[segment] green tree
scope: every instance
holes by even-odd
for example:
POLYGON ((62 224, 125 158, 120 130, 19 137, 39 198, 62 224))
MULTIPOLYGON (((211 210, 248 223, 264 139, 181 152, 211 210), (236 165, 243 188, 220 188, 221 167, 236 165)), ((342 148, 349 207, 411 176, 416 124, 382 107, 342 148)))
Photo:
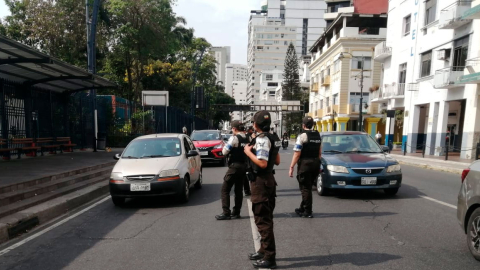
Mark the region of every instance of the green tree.
POLYGON ((302 96, 299 78, 299 67, 298 60, 295 49, 293 43, 290 43, 287 51, 285 60, 283 77, 282 90, 283 100, 299 100, 302 96))

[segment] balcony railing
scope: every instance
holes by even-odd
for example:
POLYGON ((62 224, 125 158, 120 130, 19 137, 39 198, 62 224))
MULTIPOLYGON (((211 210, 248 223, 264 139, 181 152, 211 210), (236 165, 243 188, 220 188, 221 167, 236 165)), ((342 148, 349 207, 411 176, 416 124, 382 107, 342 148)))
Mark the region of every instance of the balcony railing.
POLYGON ((374 91, 371 93, 372 99, 382 99, 383 97, 383 88, 379 88, 378 90, 374 91))
POLYGON ((438 89, 439 88, 447 88, 458 87, 458 82, 455 86, 455 82, 460 79, 464 72, 465 67, 461 66, 453 66, 455 67, 450 67, 442 69, 436 71, 434 77, 434 88, 438 89))
POLYGON ((462 17, 465 12, 471 8, 471 1, 465 1, 458 1, 452 4, 441 10, 440 14, 439 25, 439 29, 454 29, 466 24, 472 20, 470 19, 463 19, 462 17))
POLYGON ((386 42, 384 41, 375 46, 375 50, 374 57, 375 60, 381 62, 392 55, 392 48, 388 46, 386 46, 386 42))
POLYGON ((330 75, 326 75, 326 76, 322 78, 322 86, 325 86, 330 85, 330 75))
POLYGON ((386 85, 385 90, 383 93, 383 98, 390 98, 403 97, 405 93, 405 88, 406 84, 404 83, 398 83, 394 84, 386 85))
POLYGON ((319 87, 318 83, 313 83, 311 87, 311 92, 318 92, 319 88, 319 87))

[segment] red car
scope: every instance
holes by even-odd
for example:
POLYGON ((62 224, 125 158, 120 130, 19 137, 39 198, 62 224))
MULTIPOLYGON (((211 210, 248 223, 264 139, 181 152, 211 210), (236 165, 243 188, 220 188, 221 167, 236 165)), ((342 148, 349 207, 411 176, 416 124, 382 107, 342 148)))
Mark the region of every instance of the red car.
POLYGON ((226 157, 222 154, 222 150, 225 144, 221 135, 221 131, 215 130, 198 130, 200 131, 195 131, 191 134, 191 138, 195 146, 199 151, 202 163, 216 162, 223 166, 226 164, 226 157))

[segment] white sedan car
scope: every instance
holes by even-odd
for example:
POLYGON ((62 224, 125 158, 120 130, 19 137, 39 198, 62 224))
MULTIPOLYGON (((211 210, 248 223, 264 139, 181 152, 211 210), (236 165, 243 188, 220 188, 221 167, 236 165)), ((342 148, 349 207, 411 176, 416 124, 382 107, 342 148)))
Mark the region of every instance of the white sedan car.
POLYGON ((202 187, 202 163, 198 152, 194 145, 188 136, 181 134, 154 134, 137 138, 130 142, 121 155, 115 155, 115 159, 118 160, 112 171, 109 184, 110 192, 114 204, 120 206, 124 204, 126 198, 163 196, 166 195, 176 195, 181 202, 187 202, 190 194, 190 188, 194 186, 198 189, 202 187))

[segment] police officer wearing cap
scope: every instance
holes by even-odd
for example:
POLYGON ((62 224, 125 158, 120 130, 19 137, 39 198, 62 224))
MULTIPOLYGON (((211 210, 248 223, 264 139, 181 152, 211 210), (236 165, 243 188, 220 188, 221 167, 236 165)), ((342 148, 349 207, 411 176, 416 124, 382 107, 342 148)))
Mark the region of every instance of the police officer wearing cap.
POLYGON ((246 156, 244 152, 244 148, 248 143, 245 133, 244 124, 237 120, 231 122, 233 137, 232 135, 222 150, 223 155, 228 157, 228 167, 221 190, 222 210, 223 208, 223 213, 214 217, 218 220, 229 220, 233 218, 236 219, 240 218, 240 211, 242 206, 243 198, 242 188, 246 177, 246 156), (230 191, 235 184, 234 194, 235 192, 235 205, 232 213, 230 209, 230 191))
POLYGON ((275 239, 273 229, 273 212, 275 207, 276 193, 276 182, 274 176, 274 165, 280 165, 280 155, 278 154, 281 142, 278 136, 269 133, 271 122, 271 117, 269 112, 265 111, 258 111, 254 117, 254 127, 256 132, 259 133, 249 145, 245 147, 245 152, 250 163, 252 170, 248 172, 249 178, 251 182, 251 194, 252 210, 255 222, 261 237, 261 245, 259 250, 255 253, 249 254, 249 259, 257 261, 252 264, 256 268, 276 268, 276 254, 275 239))
POLYGON ((321 162, 321 138, 319 132, 312 130, 314 124, 313 117, 308 116, 303 119, 303 126, 304 132, 298 136, 294 149, 295 152, 293 156, 288 176, 293 177, 294 167, 297 163, 297 178, 302 196, 302 200, 299 208, 295 209, 295 211, 300 217, 313 218, 312 209, 312 186, 318 176, 321 162))

